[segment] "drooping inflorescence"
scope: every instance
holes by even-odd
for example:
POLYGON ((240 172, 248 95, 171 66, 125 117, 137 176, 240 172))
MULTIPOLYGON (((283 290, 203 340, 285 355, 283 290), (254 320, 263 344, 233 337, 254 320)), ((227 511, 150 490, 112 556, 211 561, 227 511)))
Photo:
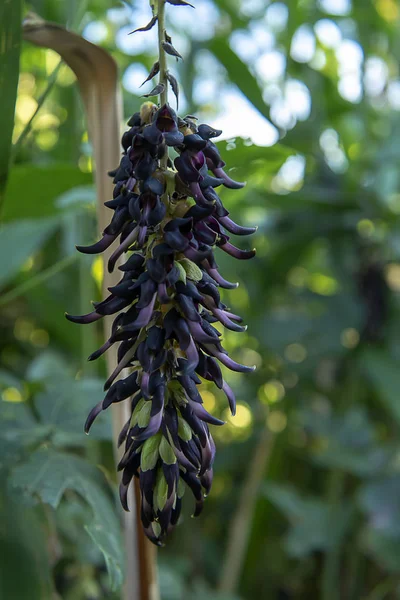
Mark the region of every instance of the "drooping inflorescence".
MULTIPOLYGON (((116 315, 109 338, 102 347, 90 356, 90 361, 98 358, 114 344, 118 344, 118 363, 105 385, 106 395, 90 412, 85 427, 87 433, 98 414, 116 402, 129 401, 131 415, 120 434, 118 443, 126 448, 118 467, 122 472, 120 496, 123 507, 128 510, 127 493, 133 477, 139 478, 141 494, 141 517, 146 536, 159 545, 178 520, 185 483, 191 490, 196 501, 195 516, 201 513, 204 497, 211 489, 215 446, 207 424, 224 425, 205 410, 198 387, 204 380, 213 382, 226 393, 231 412, 235 415, 235 397, 229 385, 224 381, 219 363, 236 372, 250 372, 255 369, 238 364, 229 357, 220 340, 221 334, 213 324, 218 322, 231 331, 245 331, 240 319, 220 299, 220 288, 233 289, 238 284, 226 281, 219 272, 214 253, 216 247, 239 259, 250 259, 256 252, 239 250, 229 241, 229 234, 246 235, 253 233, 256 228, 241 227, 231 220, 215 189, 222 185, 234 189, 245 185, 234 181, 224 171, 225 164, 213 139, 223 133, 205 124, 198 125, 193 115, 180 119, 166 102, 160 107, 146 101, 128 123, 130 129, 122 137, 123 155, 119 166, 112 174, 115 186, 113 198, 105 205, 115 212, 99 243, 87 247, 78 247, 79 251, 90 254, 101 253, 116 242, 116 247, 107 264, 111 273, 118 263, 122 276, 120 282, 109 289, 110 295, 103 301, 94 305, 94 311, 84 316, 66 316, 72 322, 85 324, 94 322, 107 315, 116 315), (172 163, 168 154, 168 148, 174 148, 177 155, 172 163), (124 369, 129 369, 127 377, 118 379, 124 369)), ((159 77, 162 97, 169 82, 177 93, 177 81, 165 72, 159 77)), ((173 45, 166 33, 163 44, 173 45)), ((150 75, 157 75, 159 68, 154 66, 150 75)), ((176 0, 170 4, 186 4, 176 0)))

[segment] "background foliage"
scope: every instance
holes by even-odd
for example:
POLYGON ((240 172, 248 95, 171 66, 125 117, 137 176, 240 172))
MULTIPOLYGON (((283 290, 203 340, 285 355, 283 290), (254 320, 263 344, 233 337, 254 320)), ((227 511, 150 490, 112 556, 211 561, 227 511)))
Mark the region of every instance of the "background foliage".
MULTIPOLYGON (((181 524, 159 555, 162 600, 200 599, 241 600, 258 598, 346 600, 400 598, 400 401, 400 317, 400 202, 398 169, 400 118, 400 9, 396 0, 286 0, 197 0, 195 15, 177 7, 169 29, 185 60, 178 73, 184 94, 182 111, 216 124, 233 112, 232 131, 242 138, 219 143, 228 163, 249 185, 240 192, 224 191, 224 202, 239 222, 258 223, 256 259, 238 267, 221 255, 221 268, 228 279, 240 281, 240 289, 224 294, 228 302, 242 313, 249 326, 247 334, 226 334, 226 343, 234 358, 259 367, 254 376, 228 375, 240 399, 237 418, 229 419, 222 398, 205 389, 206 406, 229 421, 225 427, 214 431, 218 446, 215 483, 201 520, 191 520, 188 505, 181 524), (234 530, 244 544, 243 558, 232 534, 234 530)), ((63 312, 87 312, 89 301, 100 297, 101 263, 76 253, 74 244, 90 242, 96 235, 91 152, 74 77, 53 52, 22 44, 12 150, 7 140, 13 113, 22 9, 69 26, 109 50, 120 65, 127 119, 140 105, 138 86, 154 61, 154 42, 149 34, 126 35, 145 23, 150 10, 146 2, 34 0, 22 7, 14 0, 0 9, 12 11, 12 18, 0 20, 3 35, 11 44, 6 60, 1 55, 2 121, 0 184, 4 187, 9 155, 13 158, 2 203, 0 246, 0 297, 1 481, 0 496, 1 598, 118 599, 123 565, 109 420, 102 416, 87 439, 82 432, 86 413, 101 397, 106 364, 86 363, 86 358, 99 344, 100 328, 77 328, 63 320, 63 312)))

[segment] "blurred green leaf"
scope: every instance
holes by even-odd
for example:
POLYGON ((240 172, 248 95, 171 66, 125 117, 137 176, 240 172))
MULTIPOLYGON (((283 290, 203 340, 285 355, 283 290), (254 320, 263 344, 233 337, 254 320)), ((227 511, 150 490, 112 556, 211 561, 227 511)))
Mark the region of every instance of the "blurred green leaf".
POLYGON ((57 229, 57 222, 53 219, 43 219, 39 220, 20 220, 5 224, 0 230, 0 286, 4 286, 12 277, 14 277, 26 260, 44 244, 49 237, 57 229))
POLYGON ((45 351, 34 358, 27 368, 26 373, 26 379, 30 381, 45 382, 57 381, 62 383, 63 381, 73 379, 73 370, 61 355, 53 351, 45 351))
POLYGON ((378 397, 395 420, 400 424, 400 403, 398 397, 400 386, 400 373, 398 364, 386 351, 369 349, 364 351, 360 359, 360 365, 366 376, 371 382, 378 393, 378 397))
MULTIPOLYGON (((88 413, 104 397, 103 382, 98 379, 85 378, 80 380, 68 379, 56 382, 54 377, 52 382, 47 385, 45 391, 39 394, 35 400, 35 406, 43 423, 54 426, 55 430, 54 443, 61 445, 71 445, 75 443, 82 444, 85 436, 83 429, 88 413)), ((103 412, 98 418, 89 435, 92 439, 111 440, 111 416, 109 412, 103 412)))
POLYGON ((95 211, 96 203, 96 191, 94 186, 77 186, 61 194, 55 201, 55 206, 64 211, 71 211, 75 212, 90 207, 95 211))
POLYGON ((6 599, 52 600, 54 596, 50 563, 50 555, 46 528, 46 524, 39 517, 38 512, 35 508, 27 507, 16 497, 8 497, 4 490, 0 491, 0 551, 2 558, 0 562, 0 597, 6 599))
MULTIPOLYGON (((35 408, 42 424, 51 426, 54 433, 53 442, 58 445, 81 445, 86 438, 83 429, 83 425, 89 412, 104 396, 103 382, 99 379, 86 377, 76 380, 74 369, 66 363, 62 356, 46 350, 32 361, 27 370, 26 376, 28 381, 45 385, 34 398, 35 408)), ((99 415, 90 435, 91 439, 106 440, 111 440, 111 432, 110 413, 106 411, 99 415)))
POLYGON ((62 497, 67 490, 72 490, 81 495, 93 510, 93 521, 85 526, 86 530, 102 552, 109 572, 112 588, 117 589, 122 584, 122 566, 123 562, 122 545, 118 520, 111 496, 105 485, 104 477, 99 470, 76 456, 44 448, 33 453, 27 462, 15 468, 10 479, 10 486, 12 490, 20 489, 30 502, 37 502, 37 498, 56 509, 61 501, 62 497))
POLYGON ((2 203, 4 189, 7 181, 11 150, 12 136, 14 125, 14 118, 19 72, 19 66, 21 39, 22 0, 3 0, 0 5, 0 38, 2 42, 0 48, 0 87, 2 100, 0 118, 0 199, 2 203))
POLYGON ((30 412, 26 403, 22 402, 13 403, 0 400, 0 471, 5 472, 22 457, 26 449, 31 443, 39 442, 48 435, 48 430, 44 432, 43 428, 38 425, 30 412))
POLYGON ((395 539, 391 536, 373 528, 367 528, 363 533, 363 539, 366 549, 372 560, 376 561, 381 568, 397 574, 400 569, 400 538, 395 539))
POLYGON ((183 600, 185 591, 185 586, 183 578, 171 568, 164 565, 160 565, 158 574, 159 576, 160 588, 162 591, 161 600, 183 600))
POLYGON ((319 411, 309 410, 301 412, 302 422, 306 430, 314 436, 315 448, 312 455, 317 464, 331 468, 336 468, 363 477, 381 473, 390 464, 390 460, 395 452, 395 448, 380 444, 375 430, 368 418, 366 412, 361 408, 352 408, 343 415, 323 414, 319 411))
POLYGON ((92 174, 81 172, 77 167, 66 164, 58 164, 45 166, 19 165, 14 167, 11 171, 5 199, 2 217, 3 221, 10 221, 22 217, 26 219, 52 216, 61 211, 63 207, 56 204, 56 199, 63 194, 71 190, 77 186, 85 186, 83 196, 87 195, 86 185, 90 185, 92 181, 92 174))
POLYGON ((285 542, 288 553, 295 557, 303 557, 316 550, 327 550, 335 545, 343 534, 349 522, 351 508, 340 505, 333 507, 318 498, 303 498, 293 486, 287 485, 280 485, 269 481, 263 487, 263 494, 280 509, 292 525, 286 537, 285 542), (332 532, 332 522, 335 522, 335 532, 332 532))
POLYGON ((358 496, 358 500, 360 505, 367 513, 369 517, 371 526, 377 531, 400 541, 400 476, 396 474, 364 484, 360 490, 358 496))

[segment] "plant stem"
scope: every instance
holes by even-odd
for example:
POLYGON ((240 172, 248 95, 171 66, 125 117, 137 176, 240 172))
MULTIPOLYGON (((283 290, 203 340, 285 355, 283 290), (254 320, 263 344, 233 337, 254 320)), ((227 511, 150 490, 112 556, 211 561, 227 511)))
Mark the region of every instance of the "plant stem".
MULTIPOLYGON (((336 529, 334 535, 331 545, 327 550, 325 557, 321 580, 321 596, 322 600, 340 600, 342 596, 341 581, 341 562, 344 539, 347 532, 346 530, 349 525, 345 525, 343 529, 336 529)), ((358 385, 358 376, 351 357, 341 364, 341 390, 340 401, 338 407, 339 414, 343 414, 346 409, 347 411, 359 394, 358 385)), ((333 468, 330 472, 327 483, 326 500, 332 511, 338 510, 343 502, 346 480, 346 472, 338 468, 333 468)))
POLYGON ((61 59, 50 75, 48 79, 48 83, 46 88, 38 100, 36 109, 33 114, 29 120, 26 124, 22 132, 18 138, 13 146, 12 151, 12 160, 14 160, 24 141, 30 132, 32 127, 33 122, 53 88, 55 84, 60 70, 62 65, 64 64, 61 59))
MULTIPOLYGON (((165 8, 166 0, 158 0, 158 34, 159 56, 159 64, 160 68, 159 77, 159 83, 163 85, 164 89, 160 96, 161 107, 168 103, 168 90, 167 67, 167 60, 166 53, 162 45, 165 40, 165 8)), ((168 150, 167 146, 164 154, 160 161, 161 170, 166 170, 168 166, 168 159, 169 155, 168 150)))
POLYGON ((159 77, 159 83, 164 85, 164 90, 160 96, 160 101, 162 106, 168 102, 168 91, 167 68, 167 62, 166 53, 162 45, 165 40, 165 8, 166 0, 158 0, 158 33, 159 55, 159 64, 160 68, 159 77))
POLYGON ((246 479, 242 487, 240 499, 229 530, 230 531, 225 559, 219 584, 219 591, 228 594, 235 594, 238 587, 248 545, 254 511, 257 500, 260 484, 262 480, 272 452, 274 440, 274 436, 265 428, 261 432, 260 438, 251 461, 251 466, 246 479))
POLYGON ((78 260, 78 255, 73 255, 65 258, 54 264, 50 267, 42 271, 36 275, 25 281, 18 286, 0 297, 0 306, 5 305, 21 296, 40 284, 46 281, 78 260))
MULTIPOLYGON (((322 600, 340 600, 341 596, 340 581, 340 564, 343 536, 342 532, 336 532, 336 538, 330 548, 326 551, 321 583, 322 600)), ((345 473, 341 470, 337 469, 333 469, 330 473, 328 480, 327 499, 328 504, 333 511, 339 506, 343 495, 345 480, 345 473)))

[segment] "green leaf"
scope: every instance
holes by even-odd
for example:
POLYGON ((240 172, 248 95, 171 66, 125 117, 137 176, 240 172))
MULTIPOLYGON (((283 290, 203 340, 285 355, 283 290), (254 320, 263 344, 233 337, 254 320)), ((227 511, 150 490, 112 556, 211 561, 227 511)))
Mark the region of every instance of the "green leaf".
POLYGON ((351 473, 363 477, 381 473, 390 460, 396 449, 390 445, 379 443, 377 435, 365 411, 359 406, 348 410, 342 415, 323 414, 311 408, 300 412, 303 428, 315 437, 315 447, 312 453, 312 458, 317 464, 351 473))
POLYGON ((264 495, 279 508, 291 523, 291 527, 286 537, 285 543, 288 553, 295 557, 304 557, 316 550, 326 550, 336 545, 344 533, 348 525, 350 517, 350 508, 341 505, 331 506, 316 498, 302 498, 295 488, 289 485, 280 485, 269 482, 263 486, 264 495), (332 531, 332 523, 335 523, 335 532, 332 531))
POLYGON ((95 209, 96 201, 96 191, 94 186, 86 185, 88 186, 77 186, 61 194, 55 201, 55 206, 64 211, 81 211, 86 208, 91 208, 95 209))
POLYGON ((364 484, 361 488, 358 494, 358 501, 361 507, 368 515, 372 528, 385 535, 395 538, 400 541, 400 505, 399 501, 400 495, 400 476, 396 474, 373 480, 364 484))
POLYGON ((180 478, 179 477, 177 489, 177 494, 179 498, 182 498, 184 495, 186 488, 186 487, 182 479, 180 478))
POLYGON ((137 424, 138 424, 140 428, 145 428, 149 424, 151 408, 152 408, 152 402, 150 401, 146 401, 140 411, 137 418, 137 424))
POLYGON ((185 419, 178 417, 178 434, 181 439, 186 442, 191 440, 192 436, 192 430, 188 423, 187 423, 185 419))
POLYGON ((141 454, 141 470, 144 471, 154 469, 157 463, 159 456, 159 449, 161 438, 161 434, 157 434, 151 437, 144 442, 141 454))
POLYGON ((141 398, 137 404, 132 414, 130 426, 133 427, 138 424, 138 419, 140 412, 142 409, 146 401, 144 398, 141 398))
POLYGON ((41 220, 20 220, 5 224, 0 230, 0 286, 4 286, 18 271, 27 259, 42 246, 57 227, 57 222, 53 219, 45 219, 41 220))
POLYGON ((28 507, 17 497, 8 495, 4 490, 0 490, 0 551, 2 558, 0 562, 0 597, 6 599, 50 600, 54 597, 51 568, 49 562, 50 554, 48 550, 49 538, 46 537, 46 524, 42 516, 36 507, 28 507))
POLYGON ((197 282, 201 281, 203 274, 201 270, 195 263, 188 259, 182 259, 182 260, 178 262, 181 264, 186 273, 187 278, 197 282))
POLYGON ((168 485, 163 473, 162 469, 158 469, 157 478, 156 484, 154 488, 154 507, 155 511, 162 511, 167 501, 168 495, 168 485))
MULTIPOLYGON (((55 383, 54 379, 46 385, 46 389, 35 398, 35 406, 43 423, 52 426, 55 431, 53 440, 56 445, 63 445, 82 444, 85 438, 83 425, 90 410, 104 395, 102 380, 87 377, 77 381, 71 377, 55 383)), ((104 410, 96 421, 96 427, 92 428, 90 437, 99 440, 111 440, 111 415, 104 410)))
POLYGON ((176 463, 176 457, 173 450, 171 446, 165 437, 162 437, 159 449, 160 456, 162 460, 165 464, 171 465, 176 463))
POLYGON ((31 445, 35 445, 49 438, 50 433, 49 428, 37 424, 28 408, 27 404, 24 402, 13 403, 0 400, 0 471, 5 472, 9 470, 11 466, 21 459, 28 450, 31 445))
POLYGON ((174 267, 175 265, 178 269, 180 274, 179 279, 179 281, 182 281, 185 285, 186 283, 186 272, 181 262, 175 261, 174 262, 174 267))
POLYGON ((65 490, 73 490, 84 498, 92 509, 94 519, 85 528, 95 543, 103 553, 109 574, 112 588, 116 589, 121 585, 123 578, 122 570, 123 556, 119 524, 112 498, 107 489, 104 477, 99 470, 78 457, 64 453, 60 453, 50 449, 40 449, 32 454, 27 462, 15 468, 10 478, 11 489, 19 489, 30 502, 37 502, 38 499, 56 509, 59 505, 65 490))
MULTIPOLYGON (((217 145, 222 156, 227 163, 226 169, 230 173, 233 178, 241 178, 248 179, 251 184, 251 175, 257 175, 257 180, 265 181, 267 175, 275 175, 288 158, 297 153, 292 148, 281 143, 277 143, 270 147, 262 147, 251 143, 251 141, 238 137, 232 142, 220 141, 217 145)), ((224 194, 239 195, 247 193, 247 189, 245 188, 241 191, 235 190, 232 193, 226 189, 221 190, 224 194)), ((280 200, 282 204, 282 196, 279 196, 280 200)), ((285 197, 285 207, 287 200, 285 197)), ((264 196, 261 200, 265 201, 264 196)))
POLYGON ((360 364, 366 375, 378 392, 379 398, 394 419, 399 423, 400 421, 400 404, 398 400, 398 393, 400 386, 400 372, 398 366, 398 362, 393 360, 389 354, 380 350, 366 350, 360 358, 360 364))
POLYGON ((70 380, 74 378, 74 370, 69 366, 61 355, 52 350, 53 351, 45 351, 35 357, 29 365, 26 371, 26 378, 28 381, 37 382, 45 381, 47 382, 51 381, 59 383, 64 380, 70 380))
POLYGON ((62 212, 66 208, 64 204, 67 200, 63 193, 72 192, 75 202, 79 201, 77 197, 82 196, 82 206, 86 206, 92 193, 88 187, 92 182, 92 174, 82 173, 78 167, 66 164, 57 164, 43 167, 28 165, 17 165, 11 170, 5 198, 2 220, 8 221, 23 217, 30 218, 48 217, 62 212), (82 188, 78 187, 78 193, 73 190, 78 186, 86 186, 82 188), (61 195, 61 200, 57 200, 61 195))
POLYGON ((22 4, 21 0, 6 0, 0 3, 0 38, 2 42, 0 46, 0 87, 2 100, 1 104, 0 121, 1 136, 0 137, 0 199, 2 200, 4 189, 7 181, 11 152, 12 136, 14 124, 15 102, 16 102, 19 73, 19 64, 21 41, 22 4))
POLYGON ((158 538, 161 534, 161 527, 159 523, 155 521, 151 524, 153 531, 154 535, 158 538))

